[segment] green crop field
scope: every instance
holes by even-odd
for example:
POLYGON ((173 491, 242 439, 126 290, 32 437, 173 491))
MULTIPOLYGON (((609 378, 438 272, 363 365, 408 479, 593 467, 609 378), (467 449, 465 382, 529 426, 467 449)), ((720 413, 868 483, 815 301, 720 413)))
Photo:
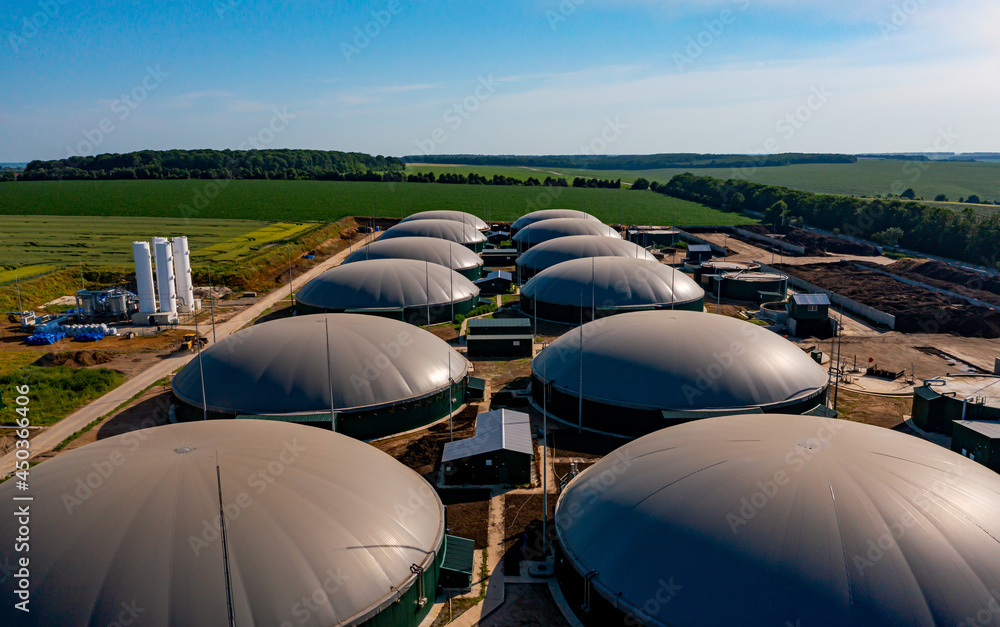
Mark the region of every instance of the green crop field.
MULTIPOLYGON (((173 219, 177 229, 174 233, 153 229, 154 225, 128 228, 129 238, 150 229, 150 235, 184 234, 197 236, 206 220, 312 221, 329 222, 348 215, 402 216, 424 210, 443 209, 463 210, 484 217, 488 215, 497 220, 511 220, 530 211, 547 207, 582 209, 607 222, 620 222, 624 213, 625 221, 683 226, 744 224, 754 221, 736 214, 722 212, 705 206, 652 193, 625 190, 402 183, 236 180, 220 188, 216 182, 201 180, 142 180, 134 181, 67 181, 7 183, 0 185, 0 215, 123 216, 173 219)), ((100 234, 107 220, 83 220, 77 224, 89 224, 88 233, 100 234)), ((26 259, 20 263, 41 263, 34 259, 26 259)), ((73 237, 72 231, 66 231, 64 237, 73 237)))
MULTIPOLYGON (((0 215, 0 257, 4 266, 18 266, 18 278, 23 280, 71 264, 83 263, 105 266, 128 266, 133 262, 131 243, 138 239, 147 240, 154 236, 187 235, 193 258, 197 260, 218 262, 235 260, 275 241, 291 239, 316 226, 312 224, 284 223, 271 224, 249 220, 187 220, 175 218, 142 218, 28 215, 0 215)), ((14 280, 14 271, 0 269, 0 285, 14 280)))
MULTIPOLYGON (((814 164, 761 168, 751 171, 728 168, 667 169, 651 170, 586 170, 553 168, 565 177, 592 177, 614 179, 631 182, 640 177, 666 184, 676 174, 686 172, 723 179, 744 178, 757 183, 781 186, 824 194, 868 196, 894 194, 912 187, 918 196, 932 201, 938 194, 944 194, 953 202, 974 194, 986 201, 1000 200, 1000 163, 923 162, 864 160, 854 164, 814 164)), ((470 170, 486 175, 488 169, 492 175, 493 166, 474 167, 470 170)))

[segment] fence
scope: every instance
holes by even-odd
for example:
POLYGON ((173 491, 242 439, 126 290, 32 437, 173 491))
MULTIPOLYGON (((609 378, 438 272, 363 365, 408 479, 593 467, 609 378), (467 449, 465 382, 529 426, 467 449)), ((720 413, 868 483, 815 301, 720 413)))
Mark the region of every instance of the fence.
MULTIPOLYGON (((799 290, 811 293, 822 293, 827 295, 832 303, 845 310, 856 314, 876 324, 887 326, 890 330, 895 328, 895 316, 886 313, 826 289, 789 275, 788 284, 799 290)), ((781 271, 760 262, 755 263, 761 263, 761 269, 767 271, 781 273, 781 271)))
POLYGON ((857 263, 852 263, 855 267, 866 270, 871 270, 889 277, 901 283, 929 290, 936 293, 963 300, 973 305, 1000 311, 1000 306, 984 302, 974 298, 966 296, 907 278, 893 274, 887 271, 877 268, 857 263))

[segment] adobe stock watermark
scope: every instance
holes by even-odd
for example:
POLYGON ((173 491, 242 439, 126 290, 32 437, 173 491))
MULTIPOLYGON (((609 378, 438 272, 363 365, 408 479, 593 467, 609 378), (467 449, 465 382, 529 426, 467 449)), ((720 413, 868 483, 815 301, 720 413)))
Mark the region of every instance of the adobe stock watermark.
POLYGON ((220 19, 224 19, 228 17, 228 14, 235 12, 235 10, 243 5, 243 0, 215 0, 214 7, 216 14, 220 19))
MULTIPOLYGON (((223 516, 226 523, 230 523, 238 519, 243 511, 256 504, 247 491, 242 490, 222 505, 222 514, 204 520, 199 534, 189 534, 188 539, 189 545, 196 557, 200 557, 201 551, 221 538, 223 516)), ((246 485, 258 495, 263 494, 269 486, 275 482, 307 449, 303 446, 299 445, 297 439, 283 441, 281 450, 267 463, 256 468, 246 479, 246 485)))
POLYGON ((281 623, 280 627, 292 627, 309 623, 313 615, 319 612, 321 607, 332 605, 330 596, 335 594, 346 585, 353 578, 338 566, 335 573, 332 569, 328 569, 322 574, 323 578, 320 587, 315 588, 308 596, 304 596, 291 607, 291 614, 296 621, 286 620, 281 623))
POLYGON ((22 18, 17 30, 10 32, 8 36, 8 42, 14 54, 18 54, 25 45, 54 20, 60 17, 59 12, 59 7, 69 4, 69 0, 40 0, 37 4, 38 10, 29 17, 22 18))
POLYGON ((142 613, 146 612, 146 608, 138 606, 137 602, 134 598, 131 602, 121 602, 120 605, 122 609, 118 612, 117 619, 108 623, 108 627, 125 627, 135 623, 142 613))
POLYGON ((139 424, 137 429, 123 435, 121 441, 123 446, 113 449, 102 461, 91 462, 92 471, 82 477, 77 477, 73 489, 69 492, 64 492, 60 498, 68 514, 72 515, 75 509, 81 506, 96 493, 115 472, 124 464, 129 456, 137 451, 142 442, 146 441, 149 436, 145 430, 158 424, 153 418, 146 418, 139 424))
POLYGON ((389 25, 395 16, 399 14, 403 8, 399 0, 389 0, 384 8, 371 11, 371 19, 362 26, 355 26, 353 30, 354 36, 350 43, 346 41, 341 41, 340 48, 346 62, 350 63, 353 56, 358 55, 372 43, 389 25))
MULTIPOLYGON (((287 105, 280 109, 274 108, 270 120, 254 133, 250 134, 237 146, 237 150, 242 151, 251 149, 260 150, 265 148, 288 126, 290 121, 295 119, 297 115, 287 112, 287 105)), ((178 205, 179 214, 187 221, 197 217, 231 182, 231 177, 217 177, 213 172, 213 177, 199 190, 194 191, 190 205, 182 204, 178 205)), ((235 168, 235 162, 231 161, 225 165, 230 169, 235 168)))
POLYGON ((439 126, 430 133, 428 138, 415 140, 416 148, 424 155, 429 155, 439 146, 447 141, 449 137, 446 128, 452 132, 456 131, 488 100, 494 95, 500 83, 494 80, 492 73, 486 77, 480 76, 477 80, 477 84, 472 94, 455 103, 443 113, 442 118, 443 126, 439 126))
POLYGON ((784 456, 785 467, 777 469, 771 476, 757 482, 755 486, 738 500, 739 508, 726 514, 725 521, 734 536, 774 499, 784 487, 790 484, 793 476, 801 473, 811 459, 822 450, 832 445, 831 441, 838 431, 844 427, 847 422, 829 418, 823 418, 815 435, 798 442, 795 447, 784 456))
POLYGON ((634 464, 636 458, 627 447, 615 451, 598 463, 602 466, 608 466, 598 472, 596 467, 589 468, 573 482, 574 488, 580 490, 579 494, 565 510, 561 510, 556 523, 560 529, 565 530, 569 529, 578 521, 584 518, 587 513, 587 507, 598 502, 602 496, 616 484, 620 478, 629 472, 634 464), (574 484, 586 478, 579 486, 574 484))
POLYGON ((361 373, 352 373, 349 379, 356 392, 371 388, 372 383, 380 378, 385 371, 392 367, 394 361, 400 357, 406 348, 412 346, 413 338, 409 331, 403 330, 391 341, 379 343, 380 349, 374 357, 364 359, 362 363, 364 367, 361 373))
POLYGON ((683 589, 682 585, 674 583, 673 577, 658 579, 658 586, 654 593, 643 603, 641 608, 626 608, 623 623, 629 627, 649 624, 652 618, 657 616, 683 589))
MULTIPOLYGON (((149 97, 150 93, 156 90, 170 74, 161 70, 158 63, 155 67, 147 66, 145 75, 137 85, 127 92, 110 102, 110 110, 119 123, 123 122, 149 97)), ((76 146, 66 145, 66 158, 94 154, 103 141, 118 128, 111 116, 106 116, 100 120, 94 128, 80 130, 84 138, 76 146)))
POLYGON ((559 24, 565 21, 576 12, 578 8, 586 2, 586 0, 561 0, 555 10, 550 9, 545 11, 545 16, 551 30, 555 32, 559 24))
MULTIPOLYGON (((732 8, 724 8, 715 19, 703 21, 704 29, 695 35, 687 37, 687 45, 683 52, 674 52, 672 57, 678 71, 683 72, 686 67, 694 65, 705 53, 710 47, 714 45, 729 27, 736 22, 737 14, 732 8)), ((732 4, 740 11, 744 11, 750 7, 750 0, 731 0, 732 4)))
POLYGON ((878 21, 877 24, 884 39, 888 40, 906 26, 915 15, 919 13, 922 8, 934 0, 904 0, 900 3, 893 4, 892 11, 888 20, 883 19, 878 21))
POLYGON ((614 143, 623 133, 628 126, 621 122, 619 116, 615 116, 613 120, 610 118, 605 118, 605 125, 601 132, 588 143, 580 146, 580 154, 587 155, 594 155, 604 153, 610 144, 614 143))
POLYGON ((1000 625, 1000 590, 994 588, 990 590, 990 596, 983 607, 973 616, 966 617, 961 623, 958 623, 958 627, 985 627, 993 625, 1000 625))

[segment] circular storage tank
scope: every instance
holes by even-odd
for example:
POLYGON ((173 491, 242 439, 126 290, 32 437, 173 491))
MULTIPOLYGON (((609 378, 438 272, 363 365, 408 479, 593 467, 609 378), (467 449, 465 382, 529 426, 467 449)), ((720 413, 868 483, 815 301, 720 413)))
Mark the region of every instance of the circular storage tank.
POLYGON ((590 257, 563 262, 539 273, 521 288, 520 307, 526 316, 567 324, 579 324, 581 320, 587 321, 633 310, 664 309, 703 311, 705 292, 689 277, 680 271, 655 261, 617 257, 590 257))
POLYGON ((402 219, 400 223, 413 221, 433 219, 439 219, 455 221, 472 227, 480 231, 485 231, 489 230, 489 226, 481 219, 470 213, 458 211, 442 210, 432 210, 413 214, 402 219))
POLYGON ((387 239, 379 239, 355 251, 345 258, 341 265, 374 259, 410 259, 435 263, 452 269, 471 281, 482 278, 483 260, 465 246, 448 240, 428 237, 399 237, 387 239))
POLYGON ((730 317, 696 312, 663 310, 621 314, 589 323, 558 338, 532 361, 532 392, 539 407, 547 381, 549 389, 548 412, 556 418, 576 426, 579 422, 580 362, 583 358, 583 428, 626 436, 637 436, 675 424, 714 415, 710 412, 739 413, 750 411, 797 414, 813 409, 825 402, 828 379, 826 371, 795 345, 766 329, 730 317))
POLYGON ((714 279, 705 277, 705 275, 718 274, 737 272, 746 272, 755 271, 760 268, 760 264, 753 262, 737 262, 720 260, 718 261, 707 261, 702 263, 694 269, 693 275, 696 282, 708 291, 714 291, 714 279))
POLYGON ((421 427, 447 417, 450 407, 455 410, 463 403, 468 363, 466 359, 433 334, 404 323, 374 316, 332 314, 279 319, 244 329, 203 350, 199 359, 192 360, 172 379, 174 395, 191 407, 181 418, 202 419, 202 368, 208 409, 213 417, 233 417, 237 415, 270 415, 329 428, 331 378, 337 418, 337 431, 361 439, 372 439, 421 427), (456 400, 449 406, 449 388, 456 400), (329 346, 326 339, 327 322, 329 326, 329 346))
MULTIPOLYGON (((722 297, 733 300, 757 303, 783 301, 787 295, 787 275, 772 273, 748 272, 724 272, 721 279, 722 297)), ((706 288, 713 294, 717 296, 717 285, 706 288)), ((703 280, 715 282, 715 279, 706 278, 703 280)))
MULTIPOLYGON (((0 625, 243 625, 419 625, 432 603, 419 604, 420 596, 433 597, 443 555, 444 509, 432 487, 419 475, 370 445, 336 434, 283 423, 243 420, 166 425, 116 436, 59 455, 32 470, 30 514, 30 615, 14 609, 16 578, 7 576, 0 583, 5 602, 0 607, 0 625)), ((11 480, 0 486, 4 521, 14 521, 21 494, 11 480)), ((1 562, 17 564, 13 535, 0 546, 1 562)))
POLYGON ((598 221, 575 218, 554 218, 529 225, 521 229, 512 239, 516 248, 522 253, 541 243, 558 238, 579 235, 593 235, 621 239, 620 234, 614 229, 598 221))
POLYGON ((454 315, 467 313, 478 305, 479 288, 463 276, 439 264, 409 259, 374 259, 339 266, 326 271, 310 281, 296 293, 297 309, 302 313, 372 313, 404 320, 417 325, 427 324, 429 314, 431 324, 450 321, 454 315))
POLYGON ((486 241, 485 235, 471 225, 451 220, 433 219, 424 219, 401 222, 387 229, 379 239, 384 240, 400 237, 430 237, 448 240, 461 244, 476 253, 481 252, 486 241))
POLYGON ((588 235, 581 235, 556 238, 535 246, 517 258, 517 268, 520 279, 525 281, 542 271, 563 262, 575 259, 595 257, 621 257, 656 261, 655 257, 645 249, 631 242, 625 240, 602 236, 588 235))
POLYGON ((599 219, 583 211, 568 209, 546 209, 532 212, 520 217, 511 224, 510 230, 512 235, 516 235, 518 231, 534 223, 546 220, 562 218, 570 218, 590 220, 601 223, 599 219))
POLYGON ((858 423, 805 416, 753 415, 715 418, 661 430, 623 446, 574 478, 559 498, 555 516, 559 550, 557 574, 569 607, 579 608, 585 591, 590 592, 590 612, 584 621, 594 625, 692 626, 696 625, 886 627, 989 624, 996 620, 1000 574, 1000 475, 935 444, 896 431, 858 423))

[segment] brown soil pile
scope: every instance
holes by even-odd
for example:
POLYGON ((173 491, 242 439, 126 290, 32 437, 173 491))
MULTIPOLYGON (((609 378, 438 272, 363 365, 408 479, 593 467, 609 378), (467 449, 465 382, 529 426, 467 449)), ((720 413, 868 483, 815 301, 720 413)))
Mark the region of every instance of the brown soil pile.
POLYGON ((458 489, 451 490, 446 489, 437 491, 446 507, 446 523, 451 535, 474 540, 477 549, 487 548, 488 544, 488 527, 490 490, 458 489))
MULTIPOLYGON (((374 446, 394 457, 399 461, 420 474, 427 476, 435 470, 443 452, 444 444, 450 440, 448 421, 444 421, 425 430, 375 442, 374 446)), ((469 405, 453 420, 454 436, 456 440, 472 437, 475 433, 475 419, 478 409, 478 405, 469 405)))
POLYGON ((986 308, 973 306, 960 299, 950 297, 917 287, 906 285, 876 272, 859 268, 848 262, 830 264, 816 264, 786 267, 790 273, 800 278, 897 317, 895 330, 905 333, 949 333, 965 337, 1000 338, 1000 312, 986 308))
POLYGON ((102 351, 74 351, 76 352, 47 353, 38 359, 33 365, 45 367, 54 366, 66 366, 79 368, 105 364, 114 360, 117 354, 112 352, 102 351))
MULTIPOLYGON (((802 229, 786 227, 779 232, 787 242, 804 247, 807 255, 814 256, 826 253, 865 256, 880 256, 879 250, 873 245, 860 243, 836 237, 824 235, 802 229)), ((774 235, 774 229, 761 225, 743 225, 741 229, 763 235, 774 235)))
POLYGON ((935 286, 991 303, 1000 304, 1000 276, 983 274, 938 261, 921 259, 903 259, 885 267, 887 271, 935 286))

